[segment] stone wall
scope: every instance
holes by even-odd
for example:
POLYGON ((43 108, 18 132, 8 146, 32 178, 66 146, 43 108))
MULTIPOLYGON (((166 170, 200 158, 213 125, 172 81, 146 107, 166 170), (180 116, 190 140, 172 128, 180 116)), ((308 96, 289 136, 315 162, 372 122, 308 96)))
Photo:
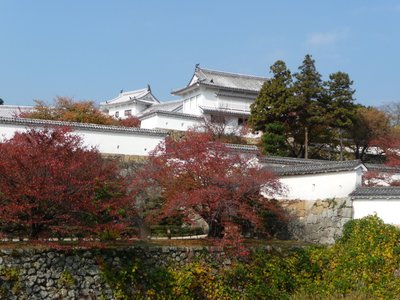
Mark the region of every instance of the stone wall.
POLYGON ((291 238, 313 243, 328 244, 333 244, 336 238, 341 235, 343 225, 348 221, 352 219, 353 211, 352 202, 350 198, 344 198, 338 199, 333 199, 312 201, 308 200, 280 200, 279 202, 283 208, 287 211, 290 217, 288 228, 291 238))
POLYGON ((114 269, 121 268, 133 259, 140 259, 141 263, 156 266, 175 264, 185 264, 196 258, 202 257, 207 260, 211 260, 222 266, 231 264, 231 260, 221 251, 217 249, 207 249, 200 247, 132 247, 118 250, 49 250, 27 249, 0 250, 0 299, 42 299, 114 299, 112 290, 103 277, 101 267, 105 265, 114 269))

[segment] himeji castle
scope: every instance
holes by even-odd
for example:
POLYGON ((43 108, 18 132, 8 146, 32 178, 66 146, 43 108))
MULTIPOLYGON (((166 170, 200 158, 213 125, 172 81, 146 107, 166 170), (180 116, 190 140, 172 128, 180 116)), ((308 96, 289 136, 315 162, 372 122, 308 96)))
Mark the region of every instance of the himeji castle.
POLYGON ((114 99, 100 103, 101 110, 117 118, 125 118, 131 115, 139 117, 142 128, 153 129, 186 130, 192 127, 200 126, 205 123, 223 123, 227 131, 233 132, 245 125, 250 114, 250 106, 254 101, 267 78, 205 69, 196 64, 194 73, 186 86, 175 90, 171 94, 181 97, 178 101, 161 102, 152 94, 150 86, 145 89, 121 93, 114 99))

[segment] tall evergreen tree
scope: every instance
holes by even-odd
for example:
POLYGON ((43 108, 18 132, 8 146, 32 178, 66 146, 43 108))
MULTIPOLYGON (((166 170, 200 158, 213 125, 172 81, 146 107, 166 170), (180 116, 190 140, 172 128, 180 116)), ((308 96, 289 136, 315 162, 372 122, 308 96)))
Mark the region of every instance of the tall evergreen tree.
POLYGON ((286 66, 285 62, 278 60, 270 67, 270 71, 273 75, 273 77, 265 82, 261 89, 259 94, 255 101, 251 106, 251 114, 249 121, 250 126, 255 130, 265 131, 268 124, 275 122, 286 122, 288 117, 290 99, 292 96, 292 76, 290 71, 286 66))
POLYGON ((1 97, 0 99, 0 105, 3 105, 4 103, 3 99, 1 97))
POLYGON ((313 60, 311 55, 307 54, 304 59, 302 64, 299 68, 299 72, 295 74, 296 81, 294 84, 295 101, 292 101, 293 114, 296 114, 298 125, 304 133, 304 139, 303 143, 304 147, 304 157, 308 159, 308 150, 310 131, 313 127, 322 124, 325 120, 325 109, 323 104, 324 92, 321 76, 316 69, 315 64, 315 60, 313 60))
POLYGON ((355 119, 356 112, 356 108, 354 96, 355 91, 352 87, 353 83, 348 74, 343 72, 337 72, 329 75, 329 79, 325 84, 328 102, 328 112, 327 117, 329 118, 330 126, 336 130, 339 137, 340 147, 340 160, 343 160, 343 131, 350 128, 353 124, 353 120, 355 119))

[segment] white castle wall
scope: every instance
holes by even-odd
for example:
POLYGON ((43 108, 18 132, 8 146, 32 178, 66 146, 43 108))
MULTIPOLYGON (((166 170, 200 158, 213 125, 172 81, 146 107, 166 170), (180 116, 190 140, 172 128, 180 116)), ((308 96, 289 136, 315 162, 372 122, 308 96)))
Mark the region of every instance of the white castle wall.
POLYGON ((293 200, 297 199, 304 200, 318 200, 336 198, 342 198, 346 197, 358 187, 361 185, 362 169, 349 171, 329 173, 311 174, 304 175, 284 176, 280 178, 280 181, 286 190, 285 194, 272 195, 277 199, 282 199, 293 200))
POLYGON ((147 117, 141 119, 141 128, 149 129, 160 128, 171 130, 186 131, 195 127, 202 125, 202 119, 200 118, 197 119, 192 117, 185 118, 183 115, 176 115, 169 113, 165 113, 161 112, 159 113, 155 113, 147 117))
POLYGON ((6 118, 0 118, 0 137, 9 139, 13 136, 15 132, 23 132, 32 127, 38 128, 68 126, 74 130, 74 133, 82 137, 85 146, 93 146, 98 148, 99 152, 107 154, 115 154, 132 155, 147 156, 149 152, 155 148, 167 136, 167 132, 159 130, 151 130, 132 128, 128 128, 113 126, 104 126, 100 125, 84 124, 65 122, 59 122, 39 120, 18 119, 6 118))
POLYGON ((396 199, 353 199, 353 218, 358 219, 367 216, 376 214, 380 218, 386 223, 396 225, 400 225, 399 210, 400 212, 400 197, 396 199))

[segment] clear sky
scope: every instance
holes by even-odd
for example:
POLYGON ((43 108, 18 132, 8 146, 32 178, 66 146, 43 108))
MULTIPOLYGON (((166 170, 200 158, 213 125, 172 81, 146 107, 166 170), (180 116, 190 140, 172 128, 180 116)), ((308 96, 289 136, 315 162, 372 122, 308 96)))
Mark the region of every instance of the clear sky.
POLYGON ((68 96, 78 100, 92 99, 98 102, 114 98, 121 89, 127 91, 142 88, 150 84, 156 97, 163 101, 173 99, 170 91, 186 85, 193 73, 196 62, 204 68, 263 76, 269 76, 269 66, 279 59, 283 59, 294 73, 307 53, 312 55, 323 78, 327 79, 329 74, 338 71, 347 72, 355 83, 357 102, 377 106, 386 102, 400 101, 400 80, 399 76, 400 58, 400 1, 344 0, 281 0, 277 1, 255 0, 209 0, 198 1, 160 0, 0 0, 0 97, 8 104, 33 105, 33 99, 40 99, 50 103, 55 96, 68 96))

